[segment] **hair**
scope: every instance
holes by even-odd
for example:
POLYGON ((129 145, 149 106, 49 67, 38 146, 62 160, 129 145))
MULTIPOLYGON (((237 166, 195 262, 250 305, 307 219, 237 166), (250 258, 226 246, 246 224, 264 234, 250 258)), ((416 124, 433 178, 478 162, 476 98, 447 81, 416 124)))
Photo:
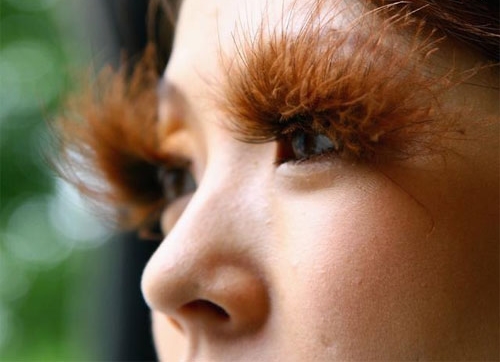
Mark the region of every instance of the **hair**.
POLYGON ((496 0, 478 0, 472 1, 458 0, 371 0, 376 6, 395 5, 394 9, 404 7, 408 7, 415 16, 425 21, 428 26, 438 30, 449 39, 454 40, 479 51, 494 62, 498 62, 500 49, 499 42, 500 35, 499 26, 499 2, 496 0))
MULTIPOLYGON (((441 112, 434 98, 435 93, 446 88, 445 83, 451 79, 453 84, 465 81, 472 73, 448 73, 439 77, 426 77, 421 72, 444 37, 477 50, 485 56, 485 61, 497 65, 499 57, 498 1, 420 0, 411 1, 371 0, 376 9, 373 14, 382 19, 383 29, 379 36, 360 37, 357 41, 362 54, 351 60, 337 58, 336 68, 325 60, 336 58, 334 50, 349 40, 350 34, 332 31, 327 34, 329 43, 325 50, 323 29, 315 25, 314 16, 319 14, 312 10, 302 32, 294 39, 278 28, 268 41, 260 31, 250 43, 247 35, 235 40, 240 56, 234 63, 224 62, 226 69, 225 95, 220 102, 221 107, 238 121, 233 125, 246 141, 265 141, 286 137, 298 128, 324 132, 334 141, 339 152, 356 160, 386 160, 391 155, 411 157, 434 144, 429 126, 441 112), (414 43, 403 56, 389 47, 379 56, 380 62, 365 63, 366 55, 374 51, 382 36, 395 29, 402 30, 424 40, 414 43), (293 63, 292 72, 285 66, 293 63), (318 51, 310 52, 312 44, 318 51)), ((116 211, 119 225, 129 228, 148 229, 165 206, 162 187, 158 178, 158 169, 170 163, 169 157, 160 152, 157 128, 157 84, 168 58, 171 45, 171 32, 166 25, 174 23, 180 1, 152 0, 150 4, 148 33, 150 42, 140 60, 132 66, 125 64, 118 71, 106 67, 97 78, 88 80, 80 93, 70 97, 64 111, 55 124, 55 130, 59 136, 60 158, 58 162, 60 174, 90 198, 111 205, 116 211)), ((448 121, 442 121, 442 131, 448 131, 457 115, 446 113, 448 121)))

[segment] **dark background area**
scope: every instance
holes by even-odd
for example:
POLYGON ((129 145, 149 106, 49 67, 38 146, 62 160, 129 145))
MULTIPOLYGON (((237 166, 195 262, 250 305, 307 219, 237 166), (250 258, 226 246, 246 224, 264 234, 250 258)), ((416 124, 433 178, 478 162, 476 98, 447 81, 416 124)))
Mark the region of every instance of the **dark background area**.
MULTIPOLYGON (((101 346, 104 359, 124 361, 145 360, 156 360, 152 342, 149 311, 145 304, 140 291, 140 279, 142 271, 147 261, 156 248, 156 243, 140 241, 135 233, 121 235, 118 243, 113 243, 110 247, 116 249, 110 252, 120 254, 115 264, 116 271, 108 276, 107 286, 104 287, 101 296, 103 325, 101 330, 102 336, 113 336, 110 344, 101 346)), ((132 59, 138 59, 147 42, 146 23, 148 2, 132 0, 106 0, 112 30, 116 29, 117 48, 132 59)), ((114 54, 114 63, 118 60, 120 54, 114 54)))

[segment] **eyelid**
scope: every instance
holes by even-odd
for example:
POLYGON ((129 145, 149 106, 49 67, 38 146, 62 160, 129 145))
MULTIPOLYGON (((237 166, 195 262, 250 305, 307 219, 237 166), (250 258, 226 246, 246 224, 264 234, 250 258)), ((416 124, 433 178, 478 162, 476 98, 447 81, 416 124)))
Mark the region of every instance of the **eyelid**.
POLYGON ((170 128, 172 129, 169 133, 163 130, 159 131, 159 135, 160 139, 159 149, 162 154, 169 155, 175 155, 175 158, 186 159, 191 159, 194 151, 192 136, 186 128, 182 128, 181 129, 179 125, 176 129, 170 128))
POLYGON ((353 164, 341 159, 337 157, 328 157, 328 155, 323 155, 316 159, 312 159, 304 161, 290 162, 286 162, 276 166, 275 173, 279 184, 283 189, 294 190, 314 190, 332 186, 336 180, 342 179, 353 167, 353 164))

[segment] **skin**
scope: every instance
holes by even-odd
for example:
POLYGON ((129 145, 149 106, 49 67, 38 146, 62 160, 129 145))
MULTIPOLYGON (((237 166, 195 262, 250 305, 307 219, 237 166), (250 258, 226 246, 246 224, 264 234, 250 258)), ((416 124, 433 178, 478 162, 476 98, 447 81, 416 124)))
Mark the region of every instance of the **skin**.
MULTIPOLYGON (((163 213, 162 226, 169 233, 145 268, 142 283, 143 294, 152 311, 155 342, 160 360, 229 361, 434 360, 489 360, 499 358, 498 203, 498 89, 463 84, 441 97, 450 107, 468 102, 475 117, 487 116, 494 121, 470 128, 469 116, 459 121, 467 130, 468 139, 447 141, 448 153, 444 155, 411 158, 402 164, 373 167, 335 159, 275 165, 277 143, 254 144, 240 143, 221 121, 227 116, 209 97, 224 71, 220 61, 221 50, 230 57, 235 51, 233 35, 237 22, 247 18, 250 27, 258 25, 266 0, 185 0, 179 17, 173 53, 162 82, 164 86, 177 92, 163 92, 160 101, 162 145, 164 151, 190 160, 198 187, 196 193, 179 198, 163 213)), ((479 59, 475 54, 449 45, 459 54, 457 65, 467 69, 479 59)), ((266 15, 271 23, 280 21, 282 2, 269 4, 266 15)), ((341 27, 356 11, 339 12, 332 26, 341 27)), ((491 82, 491 74, 479 74, 470 83, 491 82)), ((450 66, 447 55, 435 58, 436 66, 450 66)), ((332 1, 330 7, 341 9, 343 2, 332 1)))

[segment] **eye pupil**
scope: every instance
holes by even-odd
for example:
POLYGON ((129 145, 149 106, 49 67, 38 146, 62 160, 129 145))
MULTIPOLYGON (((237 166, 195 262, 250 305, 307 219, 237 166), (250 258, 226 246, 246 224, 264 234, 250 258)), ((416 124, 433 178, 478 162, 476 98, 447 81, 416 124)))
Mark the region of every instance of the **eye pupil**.
POLYGON ((305 133, 301 132, 302 133, 297 133, 291 137, 292 150, 294 155, 297 159, 301 159, 307 157, 308 153, 308 149, 309 147, 307 138, 305 133))

